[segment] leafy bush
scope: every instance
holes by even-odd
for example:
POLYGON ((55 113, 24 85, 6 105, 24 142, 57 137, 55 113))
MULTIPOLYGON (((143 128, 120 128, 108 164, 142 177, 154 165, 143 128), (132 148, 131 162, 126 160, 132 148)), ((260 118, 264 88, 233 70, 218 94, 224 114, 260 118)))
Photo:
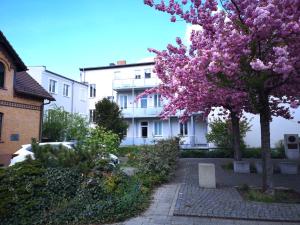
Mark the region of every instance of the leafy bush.
POLYGON ((80 140, 86 136, 88 132, 88 123, 86 119, 78 114, 72 114, 66 111, 61 108, 56 108, 54 109, 50 109, 45 113, 44 117, 42 135, 44 139, 47 139, 47 141, 55 141, 76 140, 80 140))
POLYGON ((134 154, 138 152, 141 148, 140 146, 128 146, 126 147, 119 147, 117 151, 117 155, 120 156, 128 156, 130 154, 134 154))
POLYGON ((169 179, 169 178, 173 173, 175 169, 176 163, 179 156, 179 138, 172 138, 174 139, 163 140, 159 140, 155 145, 151 146, 146 146, 138 152, 137 162, 139 170, 139 176, 144 180, 148 187, 157 184, 161 183, 169 179))
POLYGON ((149 204, 151 191, 153 186, 167 180, 174 170, 179 149, 178 140, 173 139, 161 141, 152 147, 146 147, 137 153, 137 159, 140 171, 137 175, 129 177, 120 172, 117 166, 112 172, 105 167, 109 163, 97 158, 99 153, 112 151, 116 146, 110 132, 99 130, 94 133, 74 151, 60 147, 59 149, 53 149, 49 146, 41 147, 33 142, 33 148, 37 160, 28 159, 24 161, 6 169, 0 169, 0 220, 2 225, 53 224, 81 224, 106 223, 123 220, 140 212, 149 204), (109 150, 103 150, 107 145, 109 150))
MULTIPOLYGON (((231 126, 231 122, 232 121, 228 120, 225 121, 221 119, 217 119, 211 123, 209 125, 211 130, 206 136, 208 142, 212 142, 213 143, 219 148, 226 149, 230 151, 233 151, 233 143, 232 145, 233 136, 231 126)), ((245 119, 240 121, 240 136, 241 144, 240 142, 241 149, 245 149, 246 145, 244 141, 244 138, 247 132, 250 131, 251 126, 250 126, 249 122, 245 119)))
POLYGON ((128 124, 124 121, 122 117, 122 113, 117 103, 106 98, 104 98, 95 104, 95 122, 97 125, 109 130, 118 135, 120 140, 124 139, 124 134, 125 134, 128 127, 128 124))
MULTIPOLYGON (((181 151, 180 156, 182 158, 231 158, 233 157, 233 153, 232 151, 228 151, 224 149, 215 149, 210 151, 206 150, 185 150, 181 151)), ((247 148, 242 151, 243 158, 261 158, 261 148, 247 148)), ((274 158, 284 158, 284 152, 283 154, 281 150, 276 149, 272 149, 271 152, 271 157, 274 158)))
POLYGON ((53 167, 76 168, 81 172, 86 173, 93 169, 97 169, 104 170, 109 169, 108 164, 108 154, 116 152, 119 144, 119 140, 117 135, 109 131, 106 131, 102 128, 99 127, 90 131, 89 137, 87 137, 73 150, 68 149, 62 146, 57 147, 59 148, 53 148, 51 145, 39 146, 34 140, 32 144, 32 149, 35 155, 35 158, 41 162, 44 167, 53 167))

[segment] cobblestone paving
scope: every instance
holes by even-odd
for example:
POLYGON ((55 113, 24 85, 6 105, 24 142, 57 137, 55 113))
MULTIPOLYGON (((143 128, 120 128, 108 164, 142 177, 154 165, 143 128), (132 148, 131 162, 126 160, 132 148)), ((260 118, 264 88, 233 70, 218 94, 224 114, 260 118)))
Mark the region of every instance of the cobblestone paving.
POLYGON ((187 216, 196 216, 226 218, 234 218, 243 219, 260 220, 283 221, 289 221, 300 222, 300 204, 265 203, 257 202, 252 202, 243 200, 238 192, 233 188, 204 189, 194 185, 184 184, 180 187, 174 211, 174 215, 187 216))
MULTIPOLYGON (((258 203, 254 203, 249 206, 247 202, 243 202, 241 196, 231 187, 235 185, 246 183, 250 185, 260 185, 260 179, 259 175, 253 174, 247 175, 241 174, 237 175, 221 169, 221 165, 229 161, 228 159, 181 159, 174 178, 172 182, 157 189, 154 194, 152 203, 150 207, 146 212, 139 216, 114 225, 300 225, 300 222, 266 221, 263 216, 266 213, 274 218, 278 216, 282 217, 287 216, 299 218, 300 208, 295 208, 289 211, 282 205, 286 204, 280 204, 285 213, 278 210, 279 204, 276 204, 274 207, 265 207, 258 203), (220 189, 211 190, 207 189, 206 193, 198 189, 198 168, 197 166, 199 162, 209 162, 216 163, 216 174, 218 185, 220 189), (199 216, 198 212, 203 211, 204 207, 203 202, 209 202, 207 213, 199 216), (183 213, 183 216, 178 216, 180 209, 196 213, 193 215, 183 213), (226 215, 235 215, 240 212, 241 219, 229 219, 226 215), (255 218, 250 218, 250 213, 256 213, 258 216, 257 220, 248 220, 255 218), (213 213, 218 214, 212 219, 213 213), (264 212, 260 207, 264 207, 264 212), (277 215, 274 211, 279 212, 277 215), (239 204, 235 204, 236 200, 239 204)), ((291 175, 289 176, 277 176, 275 182, 284 186, 292 187, 296 190, 300 190, 300 175, 291 175)))

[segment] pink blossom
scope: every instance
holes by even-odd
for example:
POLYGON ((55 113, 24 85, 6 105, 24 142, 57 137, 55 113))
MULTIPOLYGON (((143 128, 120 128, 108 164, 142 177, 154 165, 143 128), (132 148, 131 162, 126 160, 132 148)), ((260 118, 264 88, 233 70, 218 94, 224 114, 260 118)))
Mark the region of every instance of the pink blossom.
POLYGON ((256 59, 257 60, 253 60, 251 63, 250 61, 250 64, 252 68, 253 69, 257 71, 260 71, 269 69, 269 66, 265 65, 260 59, 256 59))

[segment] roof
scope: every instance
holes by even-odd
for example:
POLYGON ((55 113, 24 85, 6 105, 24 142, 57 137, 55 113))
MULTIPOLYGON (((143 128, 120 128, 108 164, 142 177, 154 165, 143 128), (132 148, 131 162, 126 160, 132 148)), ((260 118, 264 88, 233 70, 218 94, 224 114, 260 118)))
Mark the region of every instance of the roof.
POLYGON ((14 88, 17 93, 22 94, 33 97, 41 99, 47 99, 51 101, 55 101, 55 100, 42 86, 29 75, 26 71, 22 71, 15 74, 15 79, 14 88))
POLYGON ((47 72, 59 77, 64 78, 62 79, 66 79, 73 82, 87 86, 88 86, 88 85, 82 82, 77 81, 70 78, 64 76, 51 71, 47 70, 44 71, 47 72))
POLYGON ((18 72, 22 71, 26 71, 27 69, 26 65, 24 63, 16 52, 12 46, 1 31, 0 32, 0 43, 4 48, 8 54, 11 58, 13 62, 16 67, 16 71, 18 72))
POLYGON ((79 68, 80 72, 81 71, 98 70, 111 69, 121 68, 130 67, 145 66, 149 65, 153 65, 156 63, 152 62, 145 62, 143 63, 137 63, 131 64, 117 65, 107 66, 99 67, 95 67, 79 68))

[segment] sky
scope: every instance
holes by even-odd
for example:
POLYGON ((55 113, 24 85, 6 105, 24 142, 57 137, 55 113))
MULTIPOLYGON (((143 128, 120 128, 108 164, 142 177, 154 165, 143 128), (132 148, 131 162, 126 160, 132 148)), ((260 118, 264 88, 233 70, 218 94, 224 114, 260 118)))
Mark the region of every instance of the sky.
POLYGON ((24 0, 1 0, 0 29, 4 34, 24 62, 28 66, 46 66, 48 70, 55 72, 74 79, 79 80, 79 68, 88 67, 106 66, 110 63, 124 59, 129 63, 134 63, 148 57, 154 57, 154 55, 146 50, 149 48, 154 48, 160 50, 166 49, 167 43, 175 43, 176 36, 185 39, 186 36, 187 26, 185 22, 181 21, 174 23, 170 23, 170 16, 165 13, 159 12, 148 6, 144 5, 143 0, 24 0))

